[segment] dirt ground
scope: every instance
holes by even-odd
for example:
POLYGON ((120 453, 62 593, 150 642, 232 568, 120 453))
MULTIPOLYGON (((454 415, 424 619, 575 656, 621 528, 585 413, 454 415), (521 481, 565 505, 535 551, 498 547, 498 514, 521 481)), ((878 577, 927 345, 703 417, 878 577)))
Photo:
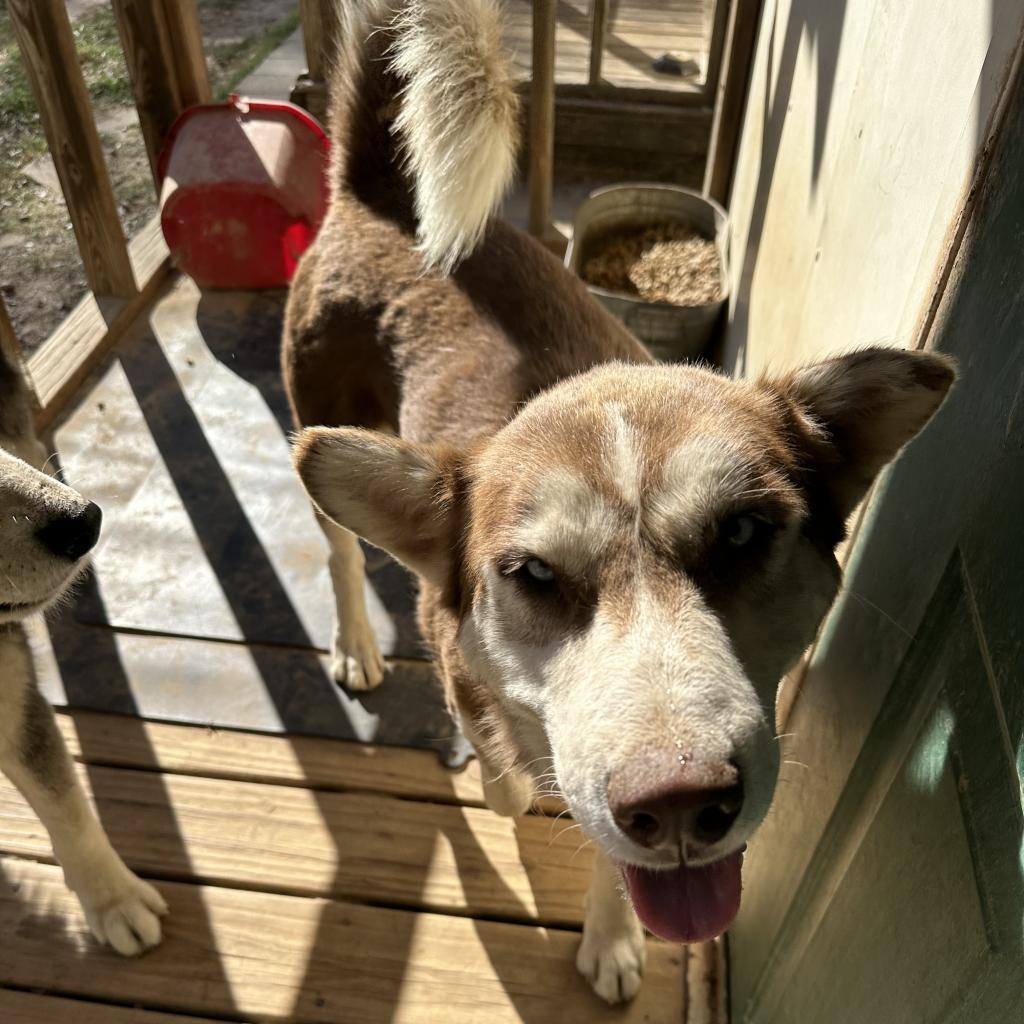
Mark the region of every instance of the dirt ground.
MULTIPOLYGON (((31 92, 23 71, 14 34, 5 5, 0 5, 0 294, 9 311, 15 331, 27 353, 40 346, 87 290, 73 233, 31 92)), ((141 137, 115 23, 107 0, 68 0, 76 44, 126 236, 130 238, 156 213, 155 190, 141 137)), ((298 18, 296 0, 199 0, 200 18, 214 95, 222 98, 297 26, 298 18)))

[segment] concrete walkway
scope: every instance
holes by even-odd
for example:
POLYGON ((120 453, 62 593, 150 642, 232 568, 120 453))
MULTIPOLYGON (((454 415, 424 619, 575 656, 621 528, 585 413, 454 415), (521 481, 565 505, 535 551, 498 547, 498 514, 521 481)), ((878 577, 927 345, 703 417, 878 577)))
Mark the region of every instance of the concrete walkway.
POLYGON ((296 78, 306 67, 306 58, 301 25, 249 75, 238 85, 237 90, 241 95, 262 99, 287 100, 296 78))

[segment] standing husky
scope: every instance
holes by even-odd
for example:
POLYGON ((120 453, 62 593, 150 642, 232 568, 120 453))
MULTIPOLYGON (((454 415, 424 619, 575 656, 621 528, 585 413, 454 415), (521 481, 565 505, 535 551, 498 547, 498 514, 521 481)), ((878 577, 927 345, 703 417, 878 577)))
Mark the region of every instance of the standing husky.
POLYGON ((656 366, 642 346, 540 244, 491 216, 512 174, 519 114, 496 13, 486 0, 416 0, 342 5, 342 46, 332 87, 333 195, 329 213, 292 286, 284 332, 283 369, 301 434, 296 451, 298 470, 323 520, 338 608, 333 663, 338 680, 357 690, 380 684, 385 669, 363 606, 363 559, 355 534, 388 551, 421 577, 420 620, 454 711, 481 758, 488 801, 500 814, 524 812, 536 792, 555 785, 598 853, 577 965, 608 1002, 631 998, 639 987, 645 951, 642 924, 671 941, 692 942, 723 933, 739 908, 743 847, 769 809, 779 767, 773 706, 778 681, 808 645, 837 591, 840 575, 834 553, 849 515, 878 473, 937 411, 954 379, 952 364, 937 355, 885 349, 859 351, 774 378, 734 381, 697 366, 656 366))
POLYGON ((47 830, 67 883, 80 900, 93 935, 124 955, 136 955, 161 941, 160 916, 167 912, 164 901, 152 886, 136 877, 117 855, 89 806, 49 705, 37 690, 33 662, 22 620, 56 602, 83 568, 85 558, 99 537, 101 509, 40 470, 47 457, 33 430, 27 391, 21 373, 0 351, 0 767, 30 803, 47 830))

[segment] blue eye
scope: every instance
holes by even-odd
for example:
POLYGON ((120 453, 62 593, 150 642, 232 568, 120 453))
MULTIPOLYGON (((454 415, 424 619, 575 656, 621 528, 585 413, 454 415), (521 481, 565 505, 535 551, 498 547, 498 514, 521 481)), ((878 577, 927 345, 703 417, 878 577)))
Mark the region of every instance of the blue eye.
POLYGON ((724 520, 719 527, 719 539, 734 548, 744 548, 768 542, 780 528, 777 523, 759 514, 748 513, 736 515, 724 520))
POLYGON ((523 571, 533 580, 539 583, 549 583, 555 580, 555 572, 551 567, 541 560, 536 558, 531 558, 523 565, 523 571))
POLYGON ((740 515, 726 521, 723 525, 721 531, 722 537, 731 545, 735 547, 743 547, 753 540, 757 532, 758 524, 754 517, 747 515, 740 515))

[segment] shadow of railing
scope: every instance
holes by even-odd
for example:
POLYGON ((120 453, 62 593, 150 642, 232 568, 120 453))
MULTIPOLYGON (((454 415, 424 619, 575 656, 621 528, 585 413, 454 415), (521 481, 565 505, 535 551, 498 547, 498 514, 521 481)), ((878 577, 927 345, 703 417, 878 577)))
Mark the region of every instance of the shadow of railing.
MULTIPOLYGON (((125 728, 133 730, 132 742, 138 749, 146 751, 155 764, 159 758, 151 746, 143 723, 138 720, 138 708, 117 649, 115 634, 108 630, 96 629, 83 630, 72 622, 70 615, 57 616, 49 625, 52 645, 69 705, 88 705, 93 699, 87 688, 96 677, 96 665, 102 666, 111 707, 125 716, 125 728)), ((137 796, 158 815, 158 826, 166 847, 183 866, 190 863, 189 851, 177 820, 173 804, 163 776, 157 772, 139 773, 137 796)), ((110 804, 106 796, 103 774, 90 763, 91 750, 87 739, 82 737, 82 753, 99 817, 107 831, 111 833, 110 804)), ((199 948, 217 950, 213 928, 206 909, 201 905, 189 916, 192 928, 189 939, 199 948)), ((102 611, 102 600, 94 573, 89 573, 81 585, 79 599, 102 611)), ((234 1011, 230 982, 219 961, 212 967, 210 981, 224 992, 229 1010, 234 1011)), ((173 900, 169 900, 170 914, 174 913, 173 900)))
MULTIPOLYGON (((120 357, 125 376, 207 562, 212 567, 243 639, 264 638, 264 642, 245 645, 285 732, 311 732, 352 739, 360 737, 316 648, 177 376, 171 361, 157 338, 147 335, 123 344, 120 357)), ((70 704, 89 705, 88 680, 96 678, 97 664, 120 666, 114 629, 110 628, 100 588, 92 578, 80 594, 79 614, 96 625, 57 621, 52 636, 70 704)), ((277 340, 272 306, 257 296, 252 304, 267 327, 255 346, 231 346, 225 319, 202 315, 200 328, 207 346, 224 364, 258 388, 282 431, 286 422, 276 362, 277 340)), ((421 700, 428 722, 443 705, 438 688, 405 694, 387 683, 376 693, 360 696, 360 704, 370 713, 398 724, 389 734, 427 745, 423 732, 402 734, 402 719, 409 720, 410 700, 421 700)), ((306 973, 297 990, 294 1013, 298 1018, 322 981, 324 965, 338 962, 336 909, 328 903, 305 952, 306 973)), ((528 921, 534 916, 487 861, 486 852, 477 845, 469 859, 474 875, 463 883, 470 889, 498 893, 510 919, 528 921)), ((530 1001, 522 996, 521 981, 506 947, 486 926, 478 935, 484 947, 494 946, 492 959, 498 979, 509 978, 509 997, 530 1021, 530 1001)), ((389 956, 403 951, 406 965, 414 937, 416 901, 411 900, 406 913, 393 916, 389 936, 389 956)), ((133 716, 139 710, 122 666, 104 705, 133 716)), ((161 807, 166 829, 175 828, 173 804, 159 774, 153 773, 146 799, 161 807)), ((360 903, 361 899, 340 872, 323 890, 329 899, 360 903)), ((424 892, 431 867, 428 857, 419 866, 405 865, 407 891, 424 892)), ((380 1006, 381 1021, 396 1014, 403 981, 398 977, 380 1006)), ((469 824, 446 838, 456 848, 469 851, 476 842, 469 824)), ((215 988, 230 994, 230 980, 220 967, 208 979, 215 988)), ((170 860, 187 866, 188 852, 180 834, 170 860)), ((313 787, 311 792, 327 822, 329 796, 313 787)), ((452 745, 453 730, 439 737, 433 745, 442 753, 452 745)), ((93 780, 102 814, 104 797, 101 771, 93 780)), ((215 951, 215 938, 208 924, 201 941, 215 951)), ((303 764, 303 747, 293 745, 300 768, 303 764)), ((543 932, 523 932, 541 942, 543 932)), ((204 720, 202 709, 196 708, 196 720, 204 720)))

